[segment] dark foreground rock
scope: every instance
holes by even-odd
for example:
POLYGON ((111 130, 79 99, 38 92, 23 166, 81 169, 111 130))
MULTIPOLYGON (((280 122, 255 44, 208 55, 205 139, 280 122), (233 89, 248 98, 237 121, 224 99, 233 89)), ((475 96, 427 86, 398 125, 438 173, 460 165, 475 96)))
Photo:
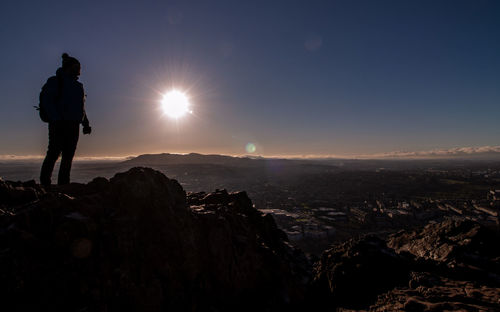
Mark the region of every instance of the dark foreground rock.
POLYGON ((109 180, 98 178, 86 185, 75 184, 46 191, 34 183, 14 183, 0 182, 0 305, 8 311, 163 311, 280 310, 295 307, 302 302, 310 273, 310 266, 303 254, 289 245, 283 232, 278 229, 271 216, 265 216, 256 210, 245 192, 228 194, 224 191, 186 195, 181 186, 158 172, 147 168, 134 168, 109 180))
POLYGON ((360 239, 352 239, 342 244, 339 244, 324 252, 315 269, 315 278, 311 288, 311 301, 318 306, 330 306, 357 309, 366 308, 375 301, 378 295, 397 286, 407 284, 410 268, 410 262, 408 258, 398 254, 393 250, 387 247, 385 241, 373 236, 366 236, 360 239))
POLYGON ((288 244, 286 235, 278 229, 271 215, 264 215, 254 208, 245 192, 229 194, 225 191, 186 194, 177 181, 169 179, 159 172, 146 168, 134 168, 111 179, 97 178, 87 184, 75 184, 46 190, 33 182, 7 182, 0 180, 0 308, 4 311, 295 311, 371 310, 376 311, 441 311, 446 310, 497 311, 500 305, 500 238, 498 228, 488 228, 472 221, 452 219, 428 225, 422 229, 397 233, 385 239, 369 235, 330 247, 313 267, 303 253, 288 244))

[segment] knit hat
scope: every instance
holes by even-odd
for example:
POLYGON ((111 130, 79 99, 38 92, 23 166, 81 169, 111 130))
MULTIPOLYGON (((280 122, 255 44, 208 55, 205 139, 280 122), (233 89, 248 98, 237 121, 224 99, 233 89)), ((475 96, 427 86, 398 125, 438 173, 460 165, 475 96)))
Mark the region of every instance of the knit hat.
POLYGON ((62 68, 68 68, 73 65, 78 64, 76 65, 80 65, 80 63, 76 58, 72 57, 70 57, 67 53, 63 53, 62 56, 62 68))

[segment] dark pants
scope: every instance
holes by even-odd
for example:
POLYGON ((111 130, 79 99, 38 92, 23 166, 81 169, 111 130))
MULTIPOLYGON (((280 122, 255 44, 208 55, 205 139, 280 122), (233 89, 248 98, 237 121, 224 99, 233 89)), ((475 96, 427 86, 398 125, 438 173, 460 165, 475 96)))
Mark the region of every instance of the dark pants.
POLYGON ((49 123, 49 139, 48 150, 41 169, 40 182, 43 185, 50 185, 53 168, 58 158, 62 153, 62 157, 58 177, 58 184, 70 184, 70 172, 79 136, 79 122, 63 121, 49 123))

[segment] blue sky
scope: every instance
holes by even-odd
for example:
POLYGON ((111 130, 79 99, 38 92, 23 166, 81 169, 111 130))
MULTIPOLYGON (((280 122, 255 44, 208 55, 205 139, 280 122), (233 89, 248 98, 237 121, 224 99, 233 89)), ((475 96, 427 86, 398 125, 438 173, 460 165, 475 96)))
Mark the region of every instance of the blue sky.
POLYGON ((187 152, 244 154, 247 143, 255 143, 257 155, 354 155, 390 152, 397 150, 415 151, 470 146, 500 145, 500 1, 380 1, 32 1, 10 1, 0 6, 0 132, 0 155, 40 155, 45 153, 47 130, 32 107, 38 104, 38 94, 44 82, 60 65, 60 56, 64 51, 78 58, 82 64, 81 80, 87 93, 87 111, 94 131, 91 136, 81 136, 77 156, 112 156, 162 152, 187 152), (162 115, 159 102, 162 93, 174 87, 186 91, 192 103, 193 114, 176 121, 162 115))

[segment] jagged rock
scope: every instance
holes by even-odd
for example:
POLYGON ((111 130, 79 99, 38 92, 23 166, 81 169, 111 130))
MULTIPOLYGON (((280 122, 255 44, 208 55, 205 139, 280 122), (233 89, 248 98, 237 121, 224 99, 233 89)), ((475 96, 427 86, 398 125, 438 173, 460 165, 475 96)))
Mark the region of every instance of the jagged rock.
POLYGON ((42 188, 36 185, 35 181, 19 182, 12 182, 8 183, 0 178, 0 209, 5 209, 25 204, 33 201, 38 199, 45 192, 42 188))
POLYGON ((386 241, 370 236, 352 240, 335 246, 323 254, 315 269, 315 279, 310 290, 312 303, 326 305, 332 308, 383 311, 431 311, 456 310, 479 311, 494 310, 500 305, 500 280, 498 276, 499 257, 498 238, 498 231, 468 220, 454 220, 450 219, 439 223, 432 223, 422 229, 413 231, 402 231, 389 237, 386 241))
POLYGON ((370 307, 371 311, 497 311, 500 303, 500 288, 489 285, 481 285, 476 282, 470 281, 459 281, 428 273, 414 273, 410 282, 410 287, 404 287, 396 288, 380 296, 375 304, 370 307))
POLYGON ((297 307, 303 301, 310 274, 310 265, 302 253, 288 244, 284 233, 278 229, 271 215, 263 215, 253 207, 246 193, 228 193, 222 190, 211 194, 186 194, 177 181, 169 179, 159 172, 146 168, 134 168, 111 179, 98 178, 87 184, 74 184, 45 191, 37 185, 17 185, 10 182, 0 181, 0 189, 2 209, 0 221, 0 301, 6 310, 28 311, 43 310, 66 311, 182 311, 273 310, 297 307))
POLYGON ((388 240, 388 245, 399 253, 408 252, 414 255, 419 260, 434 261, 436 265, 445 266, 448 274, 453 274, 465 279, 490 278, 500 283, 500 251, 499 244, 500 238, 498 230, 492 229, 473 221, 461 219, 448 219, 440 223, 430 223, 422 229, 409 232, 402 232, 391 236, 388 240))
POLYGON ((490 311, 497 310, 500 305, 500 280, 499 276, 500 252, 498 247, 499 235, 498 230, 486 227, 473 221, 461 219, 449 219, 439 223, 431 223, 422 229, 409 232, 403 231, 391 236, 388 240, 388 245, 393 248, 399 253, 410 253, 415 256, 416 264, 413 269, 421 270, 410 274, 410 279, 407 287, 396 288, 380 296, 371 309, 375 311, 399 310, 416 311, 437 311, 450 310, 473 311, 490 311))
POLYGON ((366 236, 359 239, 352 239, 342 244, 337 245, 323 253, 320 262, 316 265, 314 282, 311 291, 314 298, 313 302, 332 307, 341 307, 355 309, 359 309, 367 307, 374 302, 377 296, 399 285, 407 284, 409 269, 409 262, 407 258, 397 254, 386 246, 385 241, 373 236, 366 236))

